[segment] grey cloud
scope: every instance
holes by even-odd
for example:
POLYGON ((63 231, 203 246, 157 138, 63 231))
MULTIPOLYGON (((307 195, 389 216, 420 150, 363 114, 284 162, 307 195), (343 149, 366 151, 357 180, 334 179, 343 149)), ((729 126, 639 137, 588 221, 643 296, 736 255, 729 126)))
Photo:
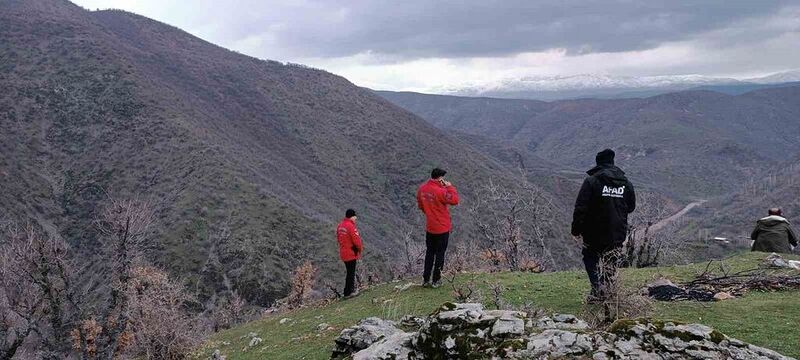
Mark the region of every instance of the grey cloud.
MULTIPOLYGON (((505 56, 525 52, 564 48, 571 54, 598 52, 615 52, 653 48, 665 42, 691 39, 699 35, 779 13, 783 8, 797 2, 779 0, 749 1, 726 0, 704 1, 585 1, 572 0, 518 1, 485 0, 480 1, 385 0, 381 1, 303 1, 299 3, 269 3, 257 1, 246 1, 230 7, 224 14, 207 14, 197 22, 225 22, 225 26, 217 26, 221 33, 213 35, 226 42, 257 36, 269 38, 277 51, 289 57, 343 57, 361 53, 372 53, 387 59, 404 59, 438 57, 451 58, 485 56, 505 56)), ((264 55, 269 55, 271 49, 263 49, 264 55)))

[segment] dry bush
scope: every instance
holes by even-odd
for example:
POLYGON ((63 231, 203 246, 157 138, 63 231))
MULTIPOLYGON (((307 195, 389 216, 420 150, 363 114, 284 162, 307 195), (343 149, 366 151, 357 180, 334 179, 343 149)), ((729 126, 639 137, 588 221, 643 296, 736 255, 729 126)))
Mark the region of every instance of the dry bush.
POLYGON ((368 265, 367 263, 362 262, 359 264, 360 270, 356 270, 356 287, 361 290, 377 285, 384 283, 383 278, 380 271, 373 266, 368 265))
POLYGON ((481 251, 478 256, 481 263, 490 271, 499 271, 504 268, 506 263, 507 263, 507 259, 504 253, 496 249, 488 248, 481 251))
POLYGON ((468 280, 464 282, 461 282, 457 280, 458 273, 453 271, 449 271, 442 275, 444 279, 450 284, 455 301, 460 302, 469 302, 482 299, 477 282, 477 275, 474 273, 467 274, 468 280))
POLYGON ((343 297, 342 293, 339 289, 339 285, 334 283, 328 279, 323 282, 323 287, 326 291, 325 298, 324 296, 324 301, 326 304, 336 300, 343 297))
POLYGON ((488 299, 484 299, 484 303, 488 303, 493 306, 498 310, 504 309, 508 309, 509 305, 502 296, 507 289, 499 282, 492 282, 487 284, 488 290, 488 299))
POLYGON ((395 263, 392 269, 392 274, 395 279, 404 279, 418 275, 421 268, 422 268, 425 255, 425 247, 423 243, 414 240, 412 231, 406 231, 403 235, 403 248, 401 256, 397 258, 401 259, 395 263))
POLYGON ((523 272, 538 273, 544 272, 546 269, 542 263, 535 259, 524 259, 520 266, 519 271, 523 272))
POLYGON ((133 269, 131 283, 128 290, 131 301, 131 315, 126 332, 130 338, 133 353, 149 359, 163 359, 167 360, 184 359, 199 343, 200 337, 196 330, 200 327, 196 317, 190 315, 185 309, 185 305, 193 300, 180 283, 171 280, 165 272, 153 267, 137 267, 133 269))
POLYGON ((468 271, 475 272, 481 270, 480 264, 475 257, 473 243, 467 240, 457 243, 448 253, 444 271, 447 272, 447 271, 459 273, 468 271))
POLYGON ((245 322, 248 319, 253 315, 252 312, 247 310, 247 304, 245 300, 234 291, 229 298, 223 299, 212 314, 211 317, 213 321, 213 331, 216 332, 224 329, 228 329, 245 322))
POLYGON ((554 259, 547 245, 547 239, 553 237, 554 229, 553 215, 555 210, 552 202, 542 189, 534 186, 524 187, 520 190, 503 187, 490 181, 489 183, 479 189, 475 200, 468 210, 477 228, 482 241, 481 260, 494 271, 503 270, 519 271, 527 261, 534 261, 544 268, 546 264, 556 265, 554 259))
POLYGON ((295 269, 292 279, 290 293, 283 301, 282 305, 290 309, 298 308, 306 304, 311 297, 313 288, 315 284, 318 270, 311 261, 307 260, 295 269))
POLYGON ((179 353, 188 349, 184 340, 196 329, 185 325, 190 317, 183 307, 183 289, 178 284, 169 282, 164 273, 151 268, 147 287, 143 287, 141 267, 144 252, 149 241, 154 217, 152 207, 146 202, 126 200, 118 201, 111 199, 96 222, 104 252, 97 262, 87 261, 71 253, 66 243, 56 236, 46 234, 30 226, 14 231, 3 241, 1 250, 0 317, 5 325, 0 330, 3 357, 9 358, 19 351, 20 344, 30 338, 30 346, 37 349, 36 356, 44 358, 63 358, 64 354, 75 353, 80 358, 118 358, 125 355, 170 359, 180 358, 179 353))
POLYGON ((597 304, 585 304, 583 317, 592 325, 596 327, 601 327, 623 318, 637 318, 649 316, 653 310, 653 304, 650 298, 642 295, 638 289, 625 287, 623 283, 622 273, 618 270, 623 256, 621 252, 615 252, 602 257, 598 265, 600 278, 605 280, 600 288, 600 298, 597 304))

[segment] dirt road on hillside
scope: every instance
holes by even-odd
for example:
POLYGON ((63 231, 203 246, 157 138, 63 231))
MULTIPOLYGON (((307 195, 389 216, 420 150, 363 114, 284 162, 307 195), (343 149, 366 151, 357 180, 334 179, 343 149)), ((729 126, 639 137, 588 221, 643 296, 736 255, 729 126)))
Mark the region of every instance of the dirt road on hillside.
POLYGON ((689 204, 682 209, 676 213, 666 218, 661 220, 655 224, 650 228, 650 231, 657 231, 661 229, 671 223, 678 220, 694 208, 703 204, 708 200, 699 200, 689 204))

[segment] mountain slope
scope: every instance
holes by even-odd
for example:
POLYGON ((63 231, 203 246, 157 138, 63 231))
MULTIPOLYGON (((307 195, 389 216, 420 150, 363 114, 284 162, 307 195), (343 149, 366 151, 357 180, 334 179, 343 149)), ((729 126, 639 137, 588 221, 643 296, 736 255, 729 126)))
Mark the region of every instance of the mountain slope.
POLYGON ((783 157, 800 155, 793 140, 800 131, 797 105, 800 101, 799 86, 758 90, 737 97, 706 91, 681 92, 640 99, 597 100, 593 99, 546 102, 541 101, 454 97, 408 93, 378 92, 384 97, 425 118, 438 127, 509 141, 539 157, 568 168, 586 168, 591 167, 594 153, 602 148, 611 147, 618 151, 618 161, 634 180, 654 186, 665 193, 684 198, 705 197, 724 194, 735 189, 741 181, 780 163, 783 157))
MULTIPOLYGON (((467 203, 479 185, 492 180, 513 188, 520 181, 507 167, 382 98, 330 73, 305 67, 255 59, 215 46, 173 27, 123 11, 88 12, 63 0, 12 0, 0 2, 0 84, 5 90, 0 96, 0 210, 10 221, 35 221, 89 255, 99 246, 92 220, 106 197, 142 197, 157 205, 159 220, 151 258, 187 280, 204 300, 236 290, 254 303, 267 304, 286 293, 288 273, 307 257, 321 267, 325 278, 338 278, 341 271, 332 229, 348 206, 359 210, 361 231, 367 243, 367 266, 385 270, 405 231, 412 230, 419 240, 422 226, 413 194, 434 165, 447 168, 467 203)), ((453 211, 458 225, 455 241, 472 235, 463 206, 453 211)), ((567 259, 576 251, 566 241, 550 239, 558 256, 567 259)))

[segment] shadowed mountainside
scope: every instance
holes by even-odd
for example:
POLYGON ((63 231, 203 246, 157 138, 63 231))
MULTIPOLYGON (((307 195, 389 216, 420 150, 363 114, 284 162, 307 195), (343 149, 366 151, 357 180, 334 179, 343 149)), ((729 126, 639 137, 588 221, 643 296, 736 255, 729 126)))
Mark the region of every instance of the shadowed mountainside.
MULTIPOLYGON (((8 221, 34 221, 50 232, 60 234, 82 252, 98 247, 93 220, 107 196, 148 198, 157 205, 159 220, 151 258, 175 274, 185 277, 204 300, 235 290, 250 300, 264 305, 287 292, 289 272, 306 258, 313 260, 329 278, 341 272, 332 228, 348 206, 358 209, 368 254, 365 262, 379 270, 386 268, 387 255, 397 251, 404 232, 411 230, 417 239, 424 236, 413 193, 435 165, 448 169, 466 204, 478 186, 492 179, 515 189, 521 180, 511 169, 408 112, 338 76, 315 69, 252 58, 218 47, 173 27, 123 11, 88 12, 64 0, 8 0, 0 3, 0 144, 0 211, 8 221)), ((569 265, 577 249, 556 237, 550 240, 561 264, 569 265)), ((456 241, 471 234, 463 206, 456 210, 456 241)), ((565 212, 558 221, 568 220, 565 212)))

